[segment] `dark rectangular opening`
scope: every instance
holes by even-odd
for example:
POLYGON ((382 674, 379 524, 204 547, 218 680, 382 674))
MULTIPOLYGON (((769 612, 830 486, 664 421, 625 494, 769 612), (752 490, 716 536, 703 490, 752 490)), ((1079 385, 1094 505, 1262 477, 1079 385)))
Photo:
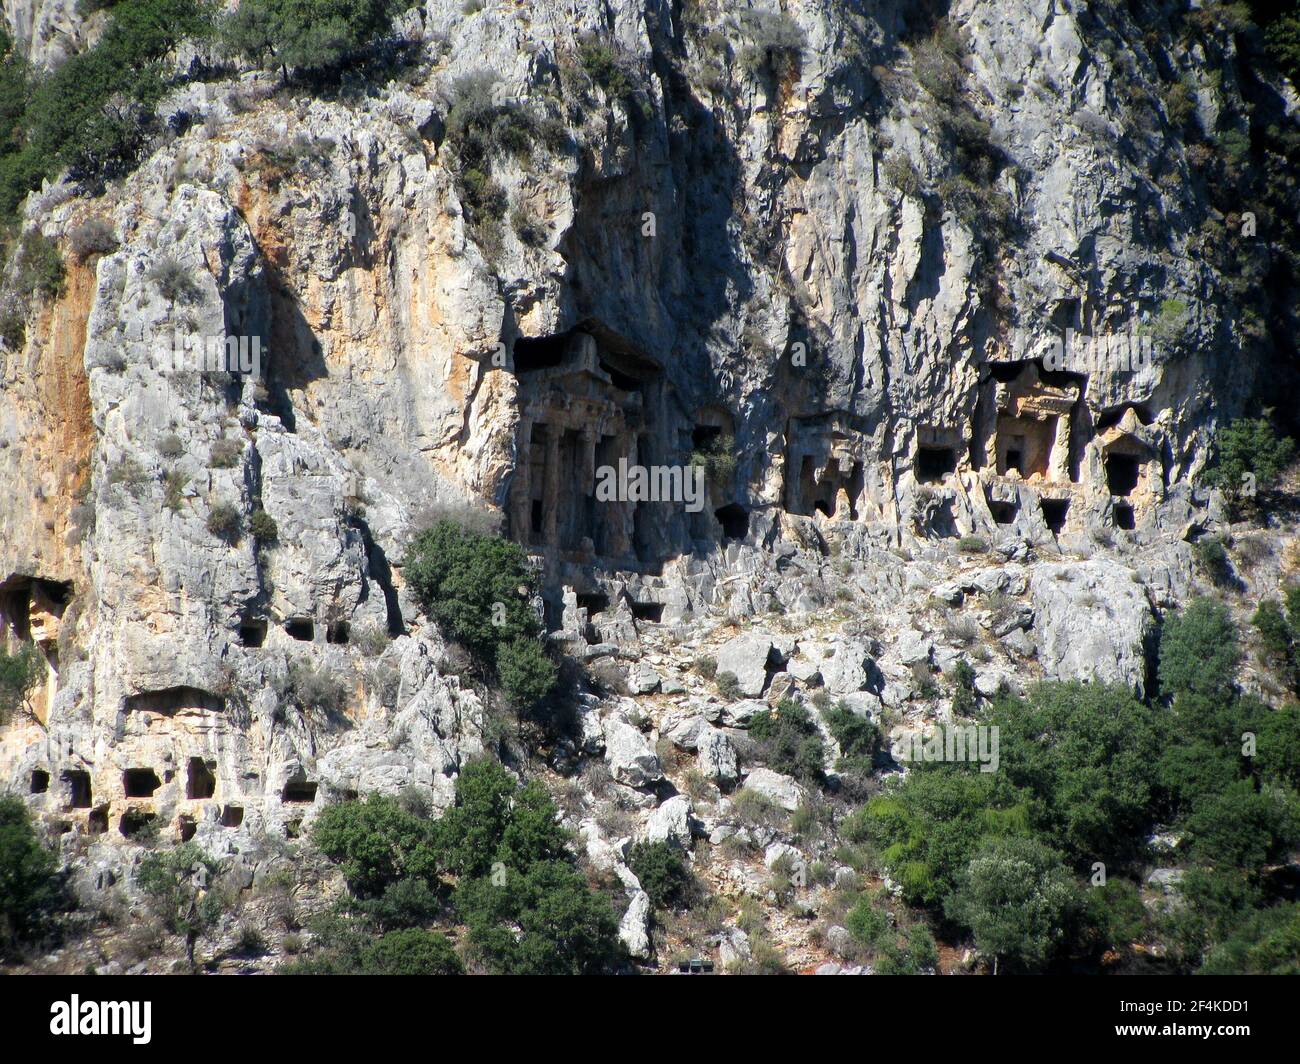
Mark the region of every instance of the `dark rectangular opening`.
POLYGON ((239 631, 239 640, 244 647, 261 648, 264 644, 268 629, 267 621, 261 619, 246 619, 240 622, 239 631))
POLYGON ((541 534, 543 531, 543 502, 539 499, 531 500, 530 515, 530 529, 533 534, 541 534))
POLYGON ((192 816, 182 815, 178 819, 177 825, 179 837, 182 842, 186 842, 190 841, 194 838, 196 831, 196 821, 192 816))
POLYGON ((664 607, 662 603, 629 601, 629 607, 635 619, 656 623, 660 623, 664 607))
POLYGON ((945 475, 953 473, 956 467, 956 449, 951 447, 923 446, 918 448, 916 460, 916 478, 923 482, 940 482, 945 475))
POLYGON ((988 499, 988 506, 995 523, 1002 525, 1009 525, 1014 523, 1018 512, 1018 503, 988 499))
POLYGON ((30 781, 30 794, 40 794, 45 793, 49 790, 50 775, 48 771, 38 769, 31 772, 30 781))
POLYGON ((720 436, 722 431, 721 426, 703 425, 696 425, 692 431, 692 444, 694 449, 702 451, 707 450, 712 442, 720 436))
POLYGON ((745 508, 736 503, 729 503, 715 510, 715 516, 722 527, 724 539, 742 540, 748 535, 748 513, 745 508))
POLYGON ((1005 467, 1005 471, 1009 471, 1014 470, 1019 473, 1023 474, 1023 450, 1019 449, 1008 449, 1006 453, 1005 467))
POLYGON ((516 338, 513 348, 513 365, 517 373, 533 372, 538 370, 557 367, 562 364, 568 341, 566 334, 533 338, 516 338))
POLYGON ((285 625, 286 632, 293 639, 301 641, 314 641, 314 621, 310 618, 297 617, 289 619, 285 625))
POLYGON ((1136 456, 1125 454, 1111 453, 1106 456, 1105 465, 1109 493, 1114 496, 1128 496, 1137 487, 1140 471, 1140 464, 1136 456))
POLYGON ((243 808, 235 805, 228 805, 223 808, 220 822, 222 827, 235 828, 239 827, 242 823, 244 812, 243 808))
POLYGON ((94 835, 107 833, 109 825, 108 820, 108 806, 101 806, 89 812, 87 820, 87 830, 89 834, 94 835))
POLYGON ((129 798, 150 798, 162 783, 153 769, 146 768, 125 769, 123 776, 125 795, 129 798))
POLYGON ((288 803, 310 803, 315 800, 318 785, 315 781, 297 780, 292 780, 286 783, 282 791, 282 801, 288 803))
POLYGON ((602 593, 580 593, 576 596, 578 608, 587 610, 589 618, 597 615, 609 608, 609 597, 602 593))
POLYGON ((202 758, 192 757, 188 762, 186 797, 192 799, 210 799, 215 795, 216 777, 202 758))
POLYGON ((81 770, 66 770, 61 773, 61 778, 67 788, 69 805, 73 808, 90 808, 92 798, 90 777, 88 772, 81 770))
POLYGON ((156 819, 156 814, 136 809, 128 809, 121 817, 119 823, 120 833, 125 837, 132 837, 138 835, 156 819))
POLYGON ((1133 530, 1135 527, 1135 515, 1133 507, 1129 504, 1125 503, 1116 503, 1113 508, 1115 525, 1118 529, 1125 530, 1133 530))
POLYGON ((326 635, 326 642, 332 644, 348 644, 350 637, 350 624, 346 621, 336 621, 328 624, 326 635))
POLYGON ((1053 534, 1059 534, 1064 528, 1069 507, 1069 500, 1044 499, 1040 501, 1041 510, 1045 521, 1053 534))

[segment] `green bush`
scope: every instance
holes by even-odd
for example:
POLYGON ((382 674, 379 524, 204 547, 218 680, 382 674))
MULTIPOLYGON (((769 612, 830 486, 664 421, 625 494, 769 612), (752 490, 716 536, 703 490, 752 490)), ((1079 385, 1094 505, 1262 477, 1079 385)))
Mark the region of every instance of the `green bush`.
POLYGON ((1222 539, 1211 536, 1204 537, 1197 541, 1194 548, 1197 562, 1217 587, 1231 586, 1233 578, 1232 567, 1222 539))
POLYGON ((822 713, 830 732, 840 746, 841 757, 837 765, 839 769, 866 775, 870 774, 881 745, 881 732, 868 716, 855 713, 842 700, 832 708, 822 713))
POLYGON ((63 291, 65 271, 62 259, 55 244, 47 238, 38 230, 31 230, 22 239, 17 253, 15 288, 18 295, 23 298, 39 297, 50 298, 58 296, 63 291))
POLYGON ((1081 905, 1077 889, 1059 855, 1035 839, 1011 837, 985 840, 966 868, 957 891, 950 898, 946 908, 951 917, 971 928, 979 951, 995 958, 995 973, 1000 960, 1005 959, 1030 970, 1040 969, 1066 940, 1068 922, 1081 905))
POLYGON ((433 882, 440 864, 432 825, 403 810, 395 799, 373 793, 362 801, 348 801, 327 807, 316 821, 312 834, 313 844, 329 858, 339 864, 350 890, 362 899, 381 897, 389 886, 405 876, 433 882))
POLYGON ((364 949, 361 970, 356 974, 406 976, 457 975, 463 974, 464 968, 451 943, 443 933, 418 928, 408 928, 387 932, 364 949))
POLYGON ((221 42, 229 54, 242 56, 255 63, 317 76, 337 71, 366 48, 391 33, 393 19, 407 8, 401 0, 241 0, 239 6, 221 22, 221 42))
POLYGON ((0 947, 6 952, 16 943, 38 931, 53 910, 58 895, 55 877, 56 861, 52 853, 41 844, 25 804, 16 796, 0 794, 0 947))
POLYGON ((1200 694, 1222 701, 1227 699, 1233 690, 1240 656, 1235 625, 1226 607, 1210 599, 1196 598, 1183 610, 1166 617, 1160 636, 1158 674, 1162 691, 1171 695, 1200 694))
POLYGON ((1279 603, 1273 599, 1265 599, 1260 602, 1252 618, 1252 623, 1258 632, 1266 655, 1274 664, 1286 666, 1290 664, 1292 651, 1293 635, 1290 625, 1279 603))
POLYGON ((502 688, 510 702, 521 711, 526 710, 546 698, 555 687, 558 679, 558 668, 538 639, 521 637, 498 646, 496 658, 496 670, 502 688))
POLYGON ((238 508, 231 503, 222 501, 214 504, 210 509, 207 524, 208 531, 216 537, 230 544, 238 543, 242 530, 242 517, 238 508))
POLYGON ((690 873, 685 858, 677 847, 665 841, 653 842, 643 841, 634 844, 628 855, 627 866, 635 875, 656 909, 676 909, 685 902, 691 881, 690 873))
POLYGON ((264 510, 259 508, 250 515, 249 526, 251 532, 257 541, 268 544, 276 542, 278 538, 278 526, 275 520, 264 510))
POLYGON ((740 699, 742 693, 738 679, 734 673, 729 671, 724 671, 715 675, 715 685, 720 695, 729 701, 740 699))
POLYGON ((304 661, 296 661, 290 666, 288 680, 288 696, 300 711, 306 713, 318 713, 326 717, 338 716, 345 708, 348 693, 342 680, 326 664, 314 665, 304 661))
POLYGON ((824 779, 824 745, 820 733, 805 707, 791 699, 782 699, 775 710, 766 710, 755 714, 749 721, 749 734, 760 743, 760 755, 773 769, 807 782, 819 782, 824 779))
MULTIPOLYGON (((536 584, 522 547, 503 539, 463 529, 449 520, 443 520, 416 537, 405 562, 406 579, 423 607, 446 635, 466 647, 482 665, 490 667, 497 662, 499 647, 539 637, 541 626, 531 604, 536 584)), ((536 658, 526 662, 521 651, 511 651, 512 663, 536 679, 536 658)))
POLYGON ((1265 492, 1274 486, 1295 456, 1295 443, 1288 437, 1279 437, 1268 420, 1243 418, 1233 421, 1221 429, 1215 436, 1215 455, 1212 465, 1201 474, 1202 482, 1221 491, 1233 505, 1242 505, 1249 497, 1250 478, 1253 476, 1255 492, 1265 492))

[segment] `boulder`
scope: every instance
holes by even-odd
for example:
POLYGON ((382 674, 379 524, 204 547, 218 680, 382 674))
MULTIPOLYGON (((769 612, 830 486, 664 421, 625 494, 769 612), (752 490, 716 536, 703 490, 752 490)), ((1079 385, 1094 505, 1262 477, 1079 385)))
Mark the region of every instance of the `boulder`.
POLYGON ((766 686, 769 673, 769 666, 779 655, 776 651, 771 637, 761 632, 747 632, 734 637, 719 648, 716 657, 718 674, 731 672, 737 679, 740 692, 751 699, 760 695, 766 686))
POLYGON ((651 842, 671 842, 685 849, 690 847, 692 839, 692 803, 690 798, 684 795, 677 795, 668 799, 653 812, 646 824, 644 832, 645 840, 651 842))
POLYGON ((1047 678, 1121 684, 1131 689, 1138 698, 1145 695, 1147 680, 1146 648, 1155 630, 1155 618, 1144 586, 1135 580, 1134 570, 1101 557, 1080 563, 1038 565, 1029 580, 1034 612, 1034 636, 1039 661, 1047 678))
POLYGON ((792 777, 764 768, 755 768, 746 777, 744 783, 746 788, 768 799, 778 806, 792 813, 801 805, 805 797, 804 789, 792 777))
POLYGON ((651 941, 649 927, 651 908, 650 899, 644 890, 637 890, 633 895, 628 907, 620 922, 618 933, 620 941, 634 959, 645 960, 651 956, 651 941))
POLYGON ((722 730, 707 728, 697 734, 697 755, 699 771, 707 778, 712 780, 724 787, 734 784, 739 777, 737 753, 728 736, 722 730))
POLYGON ((606 748, 605 757, 613 777, 618 782, 631 787, 646 787, 664 778, 659 759, 649 741, 640 731, 622 718, 615 716, 604 721, 604 731, 606 748))

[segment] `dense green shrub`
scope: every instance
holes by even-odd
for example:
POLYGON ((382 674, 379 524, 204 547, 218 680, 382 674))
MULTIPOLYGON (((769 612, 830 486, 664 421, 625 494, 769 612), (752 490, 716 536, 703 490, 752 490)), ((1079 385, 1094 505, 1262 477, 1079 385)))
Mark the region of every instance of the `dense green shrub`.
POLYGON ((496 668, 501 687, 512 704, 521 710, 525 710, 543 700, 555 688, 558 677, 557 666, 538 639, 521 637, 497 646, 496 668))
POLYGON ((1059 855, 1033 838, 1006 837, 985 840, 969 862, 956 892, 949 898, 946 908, 951 917, 971 928, 979 950, 995 958, 995 973, 1001 959, 1031 970, 1041 968, 1067 939, 1069 921, 1080 905, 1078 891, 1059 855))
POLYGON ((870 774, 881 745, 881 732, 866 714, 857 714, 842 701, 822 713, 831 734, 840 746, 841 756, 837 765, 838 769, 864 775, 870 774))
POLYGON ((1230 503, 1239 506, 1248 500, 1252 477, 1254 492, 1265 492, 1274 486, 1295 455, 1295 442, 1287 437, 1279 437, 1270 422, 1265 419, 1242 418, 1234 421, 1223 427, 1214 437, 1215 455, 1212 465, 1200 475, 1203 482, 1222 491, 1230 503))
POLYGON ((824 745, 821 736, 806 707, 791 699, 782 699, 776 709, 757 712, 749 721, 749 734, 760 743, 760 756, 775 770, 808 782, 818 782, 824 778, 824 745))
POLYGON ((328 718, 338 716, 345 707, 348 693, 343 679, 324 664, 315 664, 305 661, 294 661, 289 668, 287 695, 300 712, 320 714, 328 718))
POLYGON ((629 853, 627 863, 628 867, 635 875, 656 909, 675 909, 685 902, 691 879, 685 858, 677 847, 665 841, 652 842, 642 841, 634 844, 629 853))
POLYGON ((166 299, 173 303, 195 303, 201 298, 202 291, 188 268, 170 256, 165 256, 150 268, 146 276, 166 299))
POLYGON ((1227 699, 1233 690, 1240 656, 1235 626, 1226 608, 1221 604, 1205 598, 1196 598, 1185 609, 1166 617, 1160 636, 1158 674, 1162 691, 1167 695, 1202 694, 1222 701, 1227 699))
POLYGON ((37 835, 26 806, 14 795, 0 795, 0 950, 5 952, 17 942, 39 930, 52 911, 58 895, 55 877, 56 862, 52 853, 43 846, 37 835))
POLYGON ((311 840, 327 857, 339 864, 351 890, 362 899, 382 896, 389 885, 406 876, 431 881, 436 877, 439 861, 432 825, 403 810, 394 798, 373 794, 361 801, 348 801, 327 807, 316 821, 311 840))
POLYGON ((451 975, 463 974, 463 966, 448 938, 442 933, 413 927, 388 932, 367 945, 362 953, 362 963, 357 974, 408 976, 451 975))
POLYGON ((237 543, 242 532, 242 517, 238 508, 230 502, 221 501, 211 505, 207 522, 208 531, 217 538, 231 544, 237 543))
POLYGON ((269 544, 276 542, 278 538, 278 523, 264 510, 259 508, 250 515, 249 528, 255 539, 262 543, 269 544))
POLYGON ((465 879, 457 886, 454 903, 468 927, 470 943, 487 968, 496 974, 546 975, 572 975, 599 974, 610 971, 620 960, 615 916, 607 899, 589 889, 584 879, 569 862, 545 861, 532 864, 524 873, 510 868, 501 887, 489 878, 465 879))
POLYGON ((278 67, 286 73, 291 70, 317 76, 340 68, 364 49, 391 33, 394 18, 407 8, 403 0, 241 0, 240 5, 221 24, 221 42, 229 54, 241 56, 260 65, 278 67))

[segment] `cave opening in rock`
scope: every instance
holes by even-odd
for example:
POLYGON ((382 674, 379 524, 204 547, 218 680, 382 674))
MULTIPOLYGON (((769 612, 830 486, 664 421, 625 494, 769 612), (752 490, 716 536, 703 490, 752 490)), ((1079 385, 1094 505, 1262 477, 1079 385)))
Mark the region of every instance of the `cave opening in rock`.
POLYGON ((664 606, 661 602, 640 602, 628 599, 629 608, 635 619, 655 623, 661 623, 664 606))
POLYGON ((985 492, 986 501, 994 521, 1000 525, 1008 525, 1013 524, 1018 514, 1019 506, 1015 499, 998 499, 993 494, 992 489, 986 487, 985 492))
POLYGON ((1064 529, 1069 508, 1069 500, 1063 499, 1051 499, 1045 498, 1040 500, 1040 506, 1042 514, 1047 525, 1054 535, 1058 535, 1064 529))
POLYGON ((237 828, 242 824, 244 813, 243 807, 233 805, 227 805, 223 807, 220 822, 221 826, 229 828, 237 828))
POLYGON ((1139 481, 1141 467, 1137 456, 1131 454, 1112 452, 1106 455, 1105 467, 1108 489, 1112 496, 1128 497, 1136 488, 1139 481))
POLYGON ((87 818, 87 830, 90 835, 106 834, 109 828, 108 805, 102 805, 90 811, 87 818))
POLYGON ((190 799, 210 799, 215 795, 216 778, 208 763, 199 757, 192 757, 188 760, 186 793, 186 797, 190 799))
POLYGON ((315 631, 314 621, 308 617, 295 617, 287 620, 285 624, 285 631, 292 638, 299 641, 314 641, 315 631))
POLYGON ((191 841, 195 837, 197 827, 195 819, 191 816, 182 814, 178 817, 177 826, 180 841, 185 842, 191 841))
POLYGON ((533 338, 521 337, 515 340, 513 348, 513 363, 516 373, 531 373, 539 370, 559 367, 563 362, 569 339, 568 333, 533 338))
POLYGON ((150 768, 133 768, 124 770, 123 777, 124 790, 126 798, 151 798, 161 785, 161 781, 154 770, 150 768))
POLYGON ((36 769, 31 772, 30 778, 29 789, 30 794, 40 794, 45 793, 49 790, 50 776, 48 771, 36 769))
POLYGON ((240 621, 239 630, 239 639, 242 646, 252 648, 259 648, 264 645, 268 629, 267 620, 258 618, 246 618, 240 621))
POLYGON ((89 808, 92 803, 91 781, 88 771, 72 769, 62 771, 61 778, 67 791, 67 800, 70 808, 89 808))
POLYGON ((125 710, 130 713, 149 712, 170 716, 180 710, 191 709, 219 712, 225 708, 224 698, 196 687, 180 686, 171 688, 141 692, 127 697, 124 703, 125 710))
POLYGON ((576 604, 578 608, 587 610, 589 618, 596 616, 608 609, 611 602, 606 594, 594 592, 592 593, 577 593, 576 598, 576 604))
POLYGON ((281 798, 284 803, 309 803, 314 802, 318 788, 318 783, 299 778, 295 778, 286 782, 282 790, 281 798))
POLYGON ((749 513, 743 506, 733 502, 725 505, 715 510, 715 515, 722 528, 724 539, 735 540, 742 540, 747 536, 749 528, 749 513))
POLYGON ((125 837, 131 838, 138 835, 157 819, 156 814, 133 808, 125 811, 122 815, 119 822, 119 831, 125 837))
POLYGON ((350 633, 350 625, 348 621, 339 620, 330 623, 327 627, 326 638, 327 643, 340 645, 349 643, 350 633))
POLYGON ((1125 503, 1116 503, 1113 509, 1115 525, 1120 530, 1133 530, 1135 526, 1135 513, 1131 504, 1125 503))
POLYGON ((927 483, 941 482, 945 476, 954 472, 956 468, 956 448, 948 446, 923 445, 918 447, 915 468, 917 480, 927 483))

